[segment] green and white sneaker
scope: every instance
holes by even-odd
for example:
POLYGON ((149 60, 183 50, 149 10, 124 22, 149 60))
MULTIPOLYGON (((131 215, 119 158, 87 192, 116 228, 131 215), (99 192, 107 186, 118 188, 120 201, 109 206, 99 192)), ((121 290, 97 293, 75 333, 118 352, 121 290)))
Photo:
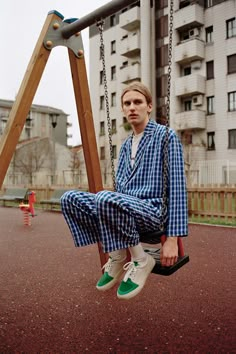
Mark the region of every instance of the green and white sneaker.
POLYGON ((146 263, 142 264, 143 263, 140 264, 136 261, 132 261, 125 264, 124 266, 124 270, 127 270, 123 280, 120 285, 117 291, 117 297, 121 299, 129 299, 135 296, 141 291, 144 286, 148 276, 151 272, 155 265, 155 261, 153 257, 148 254, 147 255, 147 259, 146 263))
POLYGON ((118 259, 113 259, 110 256, 107 262, 103 267, 102 269, 104 269, 104 273, 97 283, 96 288, 101 291, 105 291, 109 289, 115 285, 124 271, 124 266, 126 262, 126 258, 123 260, 118 259))

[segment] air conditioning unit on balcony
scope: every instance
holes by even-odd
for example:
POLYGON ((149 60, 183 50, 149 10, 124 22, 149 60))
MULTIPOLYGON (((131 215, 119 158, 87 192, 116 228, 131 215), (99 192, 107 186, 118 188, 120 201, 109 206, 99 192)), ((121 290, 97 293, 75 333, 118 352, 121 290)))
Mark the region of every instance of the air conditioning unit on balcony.
POLYGON ((192 62, 191 67, 193 70, 199 70, 201 67, 201 61, 199 60, 195 60, 197 61, 192 62))
POLYGON ((195 106, 199 106, 203 104, 203 95, 196 95, 192 97, 192 104, 195 106))
POLYGON ((199 37, 200 33, 199 28, 194 28, 190 30, 189 31, 189 38, 198 37, 199 37))

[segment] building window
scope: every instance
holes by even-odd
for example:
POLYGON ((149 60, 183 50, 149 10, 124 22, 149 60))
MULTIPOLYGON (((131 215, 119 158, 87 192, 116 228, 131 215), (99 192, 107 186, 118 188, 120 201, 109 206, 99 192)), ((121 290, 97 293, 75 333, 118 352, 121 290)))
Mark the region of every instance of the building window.
POLYGON ((115 134, 117 132, 116 127, 116 119, 112 119, 111 122, 112 135, 113 134, 115 134))
POLYGON ((111 93, 111 106, 114 107, 116 106, 116 93, 111 93))
POLYGON ((184 103, 184 111, 191 111, 192 107, 192 101, 190 100, 186 101, 184 103))
POLYGON ((116 15, 112 15, 111 17, 110 15, 110 26, 113 27, 116 25, 116 15))
POLYGON ((210 150, 215 150, 215 132, 208 132, 207 135, 207 149, 210 150))
POLYGON ((235 17, 226 21, 226 26, 227 38, 230 38, 236 36, 236 19, 235 17))
POLYGON ((236 91, 228 93, 228 111, 236 111, 236 91))
POLYGON ((104 96, 100 96, 100 110, 103 110, 104 108, 104 104, 105 100, 104 102, 104 96))
POLYGON ((185 67, 184 70, 184 76, 190 75, 191 73, 191 67, 185 67))
POLYGON ((208 61, 210 62, 206 62, 206 64, 207 80, 215 78, 214 77, 214 61, 208 61))
POLYGON ((207 114, 210 115, 215 113, 214 110, 214 96, 209 96, 211 97, 207 97, 207 114))
POLYGON ((118 146, 114 145, 112 147, 112 154, 114 159, 118 158, 117 157, 117 147, 118 146))
POLYGON ((112 66, 111 69, 111 80, 115 80, 116 78, 116 66, 112 66))
POLYGON ((105 135, 105 122, 100 122, 100 134, 101 136, 105 135))
POLYGON ((227 60, 228 70, 228 74, 236 73, 236 54, 234 54, 229 56, 228 55, 227 60))
POLYGON ((205 31, 206 35, 206 43, 212 43, 213 41, 213 26, 209 26, 211 27, 207 27, 205 31))
POLYGON ((100 84, 103 84, 104 82, 104 78, 103 71, 100 71, 100 84))
POLYGON ((116 41, 114 40, 112 41, 111 42, 111 54, 117 53, 116 52, 116 41))
POLYGON ((229 143, 228 141, 229 149, 236 149, 236 129, 231 129, 233 130, 228 130, 228 137, 229 143))
POLYGON ((100 160, 105 160, 105 147, 100 147, 100 160))
POLYGON ((205 0, 205 7, 208 8, 213 6, 213 0, 205 0))

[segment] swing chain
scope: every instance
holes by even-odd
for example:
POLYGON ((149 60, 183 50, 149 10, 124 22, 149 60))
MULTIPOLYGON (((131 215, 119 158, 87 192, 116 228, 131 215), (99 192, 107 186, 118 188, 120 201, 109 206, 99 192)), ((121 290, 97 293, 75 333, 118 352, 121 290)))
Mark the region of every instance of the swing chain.
POLYGON ((166 120, 165 124, 166 128, 164 141, 163 164, 163 196, 162 194, 163 202, 160 227, 164 231, 165 217, 167 215, 168 195, 167 197, 169 171, 168 170, 168 146, 169 142, 170 114, 170 108, 171 86, 171 76, 172 54, 173 31, 173 10, 174 0, 170 0, 169 18, 170 16, 169 23, 169 34, 168 57, 168 65, 167 84, 167 88, 166 111, 166 120))
POLYGON ((110 151, 111 171, 113 186, 114 192, 116 189, 115 166, 114 165, 114 156, 112 140, 112 130, 109 105, 109 100, 107 82, 106 70, 105 55, 105 50, 103 34, 104 23, 104 19, 96 22, 96 24, 98 28, 100 36, 100 52, 102 63, 103 70, 102 75, 103 75, 104 93, 105 102, 106 110, 107 125, 108 129, 108 134, 110 151))

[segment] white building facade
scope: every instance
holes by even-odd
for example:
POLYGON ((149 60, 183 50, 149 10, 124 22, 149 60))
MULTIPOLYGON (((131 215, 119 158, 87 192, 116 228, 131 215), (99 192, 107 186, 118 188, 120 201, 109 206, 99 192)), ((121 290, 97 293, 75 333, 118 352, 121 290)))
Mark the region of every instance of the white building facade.
MULTIPOLYGON (((173 46, 172 53, 170 126, 175 130, 181 139, 184 147, 187 177, 190 184, 236 183, 236 0, 230 0, 182 1, 174 0, 173 29, 173 46)), ((128 131, 120 108, 120 93, 127 83, 138 79, 149 86, 152 91, 154 99, 154 110, 152 118, 161 123, 166 114, 166 105, 168 61, 169 25, 169 12, 168 1, 157 1, 141 0, 106 19, 104 26, 105 60, 112 135, 112 150, 116 159, 122 142, 132 131, 128 131)), ((95 25, 90 27, 90 87, 95 127, 101 162, 104 184, 110 184, 110 164, 106 114, 106 102, 103 85, 104 78, 100 46, 99 33, 95 25)))

